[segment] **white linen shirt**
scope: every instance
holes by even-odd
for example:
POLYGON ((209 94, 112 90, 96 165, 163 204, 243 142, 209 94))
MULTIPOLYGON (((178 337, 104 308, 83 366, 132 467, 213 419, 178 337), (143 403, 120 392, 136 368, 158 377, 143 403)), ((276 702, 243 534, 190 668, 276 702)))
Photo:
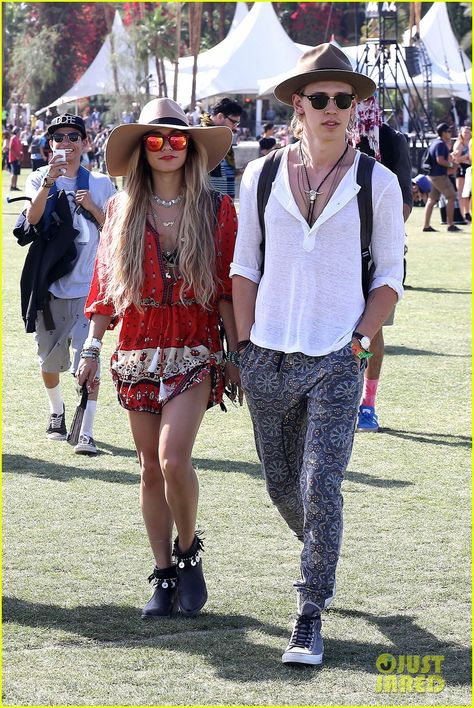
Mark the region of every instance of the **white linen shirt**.
MULTIPOLYGON (((355 180, 360 153, 355 156, 354 163, 342 179, 331 199, 311 228, 299 210, 290 189, 288 173, 288 146, 284 151, 265 211, 265 268, 261 277, 261 237, 256 196, 258 179, 263 166, 264 157, 249 163, 243 174, 240 190, 239 227, 230 274, 242 276, 258 284, 255 319, 249 339, 258 346, 287 353, 301 352, 309 356, 321 356, 340 349, 350 342, 354 330, 365 308, 361 277, 360 223, 357 196, 360 187, 355 180)), ((381 164, 375 163, 372 177, 373 225, 371 248, 375 269, 371 282, 370 290, 386 285, 393 289, 400 299, 403 293, 402 280, 403 272, 404 230, 401 192, 396 176, 381 164)))

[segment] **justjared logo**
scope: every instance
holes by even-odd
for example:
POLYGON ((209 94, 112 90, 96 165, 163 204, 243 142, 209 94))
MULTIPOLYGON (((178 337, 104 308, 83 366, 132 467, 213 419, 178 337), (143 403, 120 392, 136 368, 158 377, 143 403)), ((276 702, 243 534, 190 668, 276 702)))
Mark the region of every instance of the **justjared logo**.
POLYGON ((396 655, 385 653, 378 656, 376 662, 376 668, 379 673, 377 677, 375 689, 376 693, 439 693, 445 688, 445 681, 441 675, 444 656, 438 655, 396 655))

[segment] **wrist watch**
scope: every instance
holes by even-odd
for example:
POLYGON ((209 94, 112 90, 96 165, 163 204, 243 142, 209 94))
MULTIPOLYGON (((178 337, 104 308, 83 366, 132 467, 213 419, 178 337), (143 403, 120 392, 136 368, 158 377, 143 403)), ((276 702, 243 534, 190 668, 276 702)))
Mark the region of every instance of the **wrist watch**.
POLYGON ((48 188, 48 189, 52 187, 55 183, 55 180, 47 176, 45 176, 41 184, 41 187, 48 188))
POLYGON ((236 367, 239 368, 240 364, 240 356, 239 352, 235 351, 231 351, 226 353, 226 361, 227 361, 236 367))
POLYGON ((356 331, 354 331, 352 336, 356 338, 359 342, 362 348, 366 350, 370 348, 371 341, 369 337, 360 333, 356 331))

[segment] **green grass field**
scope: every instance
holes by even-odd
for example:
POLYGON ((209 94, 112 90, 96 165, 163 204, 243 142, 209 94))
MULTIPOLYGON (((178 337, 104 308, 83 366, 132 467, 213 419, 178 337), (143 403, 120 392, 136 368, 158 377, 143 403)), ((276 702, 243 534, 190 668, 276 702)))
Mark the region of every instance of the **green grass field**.
MULTIPOLYGON (((297 576, 299 548, 266 495, 254 447, 248 411, 230 406, 227 415, 215 409, 207 413, 194 451, 201 487, 199 524, 206 534, 204 565, 211 597, 201 616, 142 623, 139 611, 150 595, 146 578, 153 567, 138 506, 138 469, 124 411, 118 406, 109 377, 104 374, 95 432, 102 454, 96 458, 75 456, 67 443, 51 443, 44 436, 48 412, 38 370, 33 337, 24 333, 19 304, 19 278, 26 250, 18 248, 10 230, 20 209, 5 204, 7 177, 4 172, 3 294, 3 704, 16 705, 471 705, 471 660, 470 649, 470 358, 470 234, 421 233, 422 210, 416 208, 408 224, 408 286, 404 300, 397 310, 396 326, 384 330, 387 348, 377 407, 383 432, 357 436, 344 487, 345 537, 338 572, 338 594, 323 624, 326 652, 322 669, 284 667, 279 659, 288 639, 294 611, 293 581, 297 576), (417 690, 377 692, 377 657, 382 654, 444 657, 440 671, 446 687, 439 693, 427 692, 421 682, 417 690)), ((72 381, 64 374, 63 387, 69 422, 76 403, 72 381)), ((106 354, 113 348, 113 334, 108 335, 106 354)))

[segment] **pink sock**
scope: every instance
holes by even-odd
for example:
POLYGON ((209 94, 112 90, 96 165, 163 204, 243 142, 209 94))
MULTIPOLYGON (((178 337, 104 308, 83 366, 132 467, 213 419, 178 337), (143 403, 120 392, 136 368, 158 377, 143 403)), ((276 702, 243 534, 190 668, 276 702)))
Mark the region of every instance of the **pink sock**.
POLYGON ((363 394, 361 402, 361 406, 366 406, 375 407, 375 401, 379 380, 377 379, 372 380, 370 379, 364 378, 364 383, 363 394))

